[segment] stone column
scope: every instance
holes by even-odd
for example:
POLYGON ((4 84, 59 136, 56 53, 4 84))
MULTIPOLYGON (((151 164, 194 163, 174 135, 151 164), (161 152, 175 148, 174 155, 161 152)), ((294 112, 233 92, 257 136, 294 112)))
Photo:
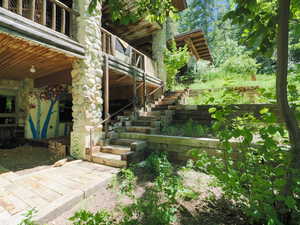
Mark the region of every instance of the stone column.
POLYGON ((161 30, 160 30, 153 35, 153 45, 152 43, 153 58, 156 62, 158 74, 160 79, 165 83, 167 79, 166 71, 164 63, 164 53, 166 46, 166 24, 164 24, 161 30))
POLYGON ((170 17, 168 17, 166 23, 166 37, 167 41, 174 39, 174 37, 178 34, 177 30, 177 26, 173 19, 170 17))
POLYGON ((103 71, 102 70, 103 60, 101 50, 101 6, 99 3, 93 15, 89 15, 87 10, 90 0, 76 0, 75 7, 79 12, 80 16, 77 20, 77 39, 85 48, 85 58, 77 61, 73 64, 72 79, 73 113, 73 131, 71 134, 71 155, 76 158, 86 159, 86 151, 90 146, 90 139, 95 144, 100 140, 102 128, 101 127, 95 128, 102 120, 102 106, 103 104, 101 88, 103 71))

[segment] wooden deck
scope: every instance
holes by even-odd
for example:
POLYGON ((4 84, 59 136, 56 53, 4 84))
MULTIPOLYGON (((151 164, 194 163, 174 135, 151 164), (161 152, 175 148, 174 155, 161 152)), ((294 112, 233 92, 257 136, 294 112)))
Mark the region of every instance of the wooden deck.
POLYGON ((61 167, 47 169, 20 176, 11 172, 5 173, 0 175, 0 225, 16 225, 24 218, 23 214, 29 210, 35 208, 37 212, 35 219, 42 224, 45 223, 59 215, 64 211, 70 208, 81 200, 87 197, 95 192, 99 186, 104 185, 118 170, 113 168, 81 161, 73 161, 61 167))

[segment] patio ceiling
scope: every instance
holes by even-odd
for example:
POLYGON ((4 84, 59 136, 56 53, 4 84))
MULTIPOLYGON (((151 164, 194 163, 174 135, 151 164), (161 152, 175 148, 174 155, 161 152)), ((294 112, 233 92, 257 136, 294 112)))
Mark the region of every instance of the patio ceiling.
POLYGON ((76 57, 71 55, 68 55, 64 52, 57 49, 48 47, 48 46, 39 44, 35 42, 24 39, 11 36, 5 33, 0 33, 0 79, 4 79, 21 80, 25 78, 29 78, 36 79, 42 77, 65 70, 69 70, 72 68, 72 64, 76 57), (37 71, 34 73, 30 72, 30 69, 33 65, 37 71))
POLYGON ((180 34, 175 37, 175 41, 178 47, 182 47, 185 45, 187 45, 192 55, 194 55, 198 60, 201 59, 206 60, 212 62, 213 60, 206 40, 204 36, 204 32, 201 30, 195 30, 193 31, 180 34))

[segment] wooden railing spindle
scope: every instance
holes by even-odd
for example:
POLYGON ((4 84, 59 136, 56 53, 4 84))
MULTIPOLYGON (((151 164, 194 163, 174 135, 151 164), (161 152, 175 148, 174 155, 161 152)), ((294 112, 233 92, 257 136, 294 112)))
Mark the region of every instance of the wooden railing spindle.
POLYGON ((66 28, 65 29, 66 21, 66 12, 64 8, 62 8, 61 11, 61 33, 65 34, 66 28))
POLYGON ((47 0, 42 0, 42 7, 41 20, 41 24, 46 26, 47 18, 47 0))
POLYGON ((56 30, 56 4, 54 3, 52 3, 52 21, 51 19, 52 23, 51 28, 54 30, 56 30))
POLYGON ((23 13, 23 1, 21 0, 17 0, 17 14, 22 15, 23 13))
POLYGON ((2 5, 3 8, 8 9, 9 5, 9 0, 3 0, 2 5))
POLYGON ((30 19, 33 21, 35 21, 35 10, 36 0, 31 0, 30 3, 30 19))

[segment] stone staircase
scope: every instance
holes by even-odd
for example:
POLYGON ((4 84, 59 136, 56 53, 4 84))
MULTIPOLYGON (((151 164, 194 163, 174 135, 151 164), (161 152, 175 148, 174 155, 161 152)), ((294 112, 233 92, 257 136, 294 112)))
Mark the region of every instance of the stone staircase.
POLYGON ((147 111, 139 111, 134 117, 131 112, 125 112, 125 116, 119 116, 120 121, 110 134, 108 139, 105 140, 100 144, 94 147, 91 151, 91 156, 90 160, 93 162, 119 168, 127 167, 131 163, 140 160, 144 154, 144 150, 147 146, 146 141, 131 139, 125 139, 119 138, 118 132, 133 133, 158 134, 160 131, 162 126, 172 120, 172 110, 169 110, 170 107, 174 106, 182 101, 186 95, 186 91, 177 91, 175 92, 165 93, 165 95, 147 107, 147 111))

